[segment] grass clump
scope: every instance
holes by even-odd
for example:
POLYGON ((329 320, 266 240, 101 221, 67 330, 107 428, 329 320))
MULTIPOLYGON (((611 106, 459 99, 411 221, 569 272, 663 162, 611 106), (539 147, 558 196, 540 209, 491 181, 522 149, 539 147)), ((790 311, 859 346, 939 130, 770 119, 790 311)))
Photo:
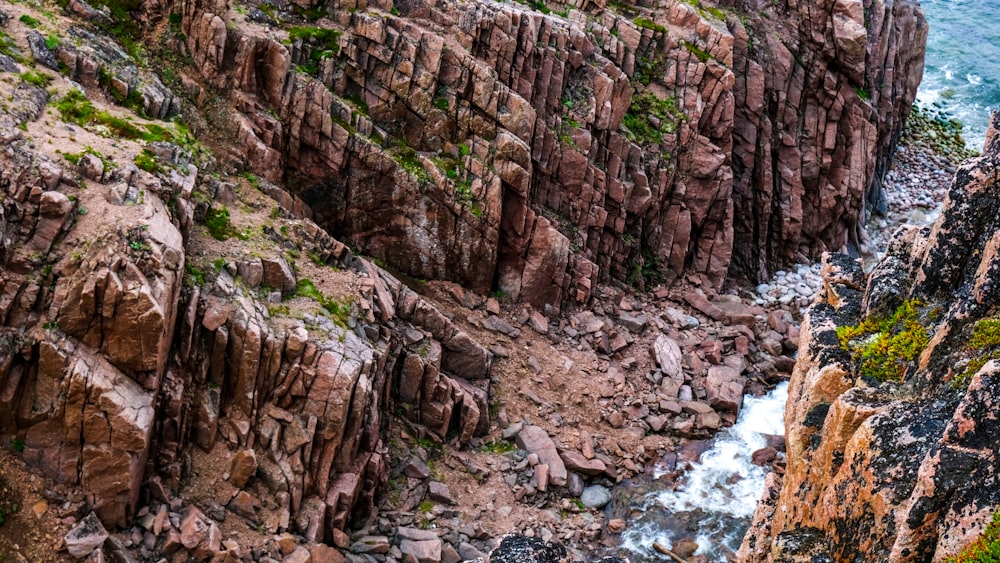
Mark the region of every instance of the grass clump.
POLYGON ((883 319, 867 318, 857 325, 837 328, 838 340, 841 348, 852 353, 852 358, 858 363, 859 375, 881 381, 902 381, 912 363, 928 344, 930 339, 930 332, 921 322, 919 308, 923 304, 918 300, 906 300, 890 317, 883 319))
POLYGON ((690 42, 684 41, 683 43, 686 49, 697 57, 700 62, 706 62, 712 57, 710 53, 700 48, 696 45, 690 42))
POLYGON ((421 160, 414 149, 406 146, 402 146, 390 153, 399 164, 407 173, 415 178, 421 183, 425 183, 430 181, 430 177, 423 165, 421 160))
POLYGON ((17 46, 15 40, 2 30, 0 30, 0 54, 2 54, 10 57, 21 64, 27 64, 28 60, 24 56, 17 46))
POLYGON ((973 328, 973 334, 966 348, 977 355, 969 360, 964 371, 956 377, 951 386, 956 388, 963 387, 989 360, 1000 359, 1000 318, 983 319, 976 322, 973 328))
POLYGON ((505 440, 494 440, 480 446, 479 451, 486 453, 492 453, 501 455, 513 451, 517 449, 515 445, 505 440))
POLYGON ((116 136, 133 140, 145 138, 148 133, 134 124, 124 119, 116 117, 105 111, 96 109, 83 93, 73 88, 55 103, 55 107, 65 121, 72 122, 82 126, 103 126, 116 136))
POLYGON ((211 236, 217 240, 223 241, 233 236, 237 236, 238 232, 231 224, 229 211, 224 205, 220 208, 209 207, 206 212, 205 221, 205 225, 211 236))
POLYGON ((110 170, 115 168, 115 163, 109 158, 89 145, 81 151, 77 153, 64 153, 63 158, 72 164, 77 165, 82 157, 87 154, 95 156, 100 159, 105 170, 110 170))
POLYGON ((33 29, 37 28, 41 25, 41 21, 27 14, 23 14, 19 19, 20 22, 33 29))
POLYGON ((52 81, 52 77, 46 74, 33 71, 27 71, 20 75, 23 81, 34 86, 41 88, 46 88, 52 81))
POLYGON ((290 42, 301 42, 309 46, 309 59, 296 66, 298 71, 317 77, 321 61, 334 57, 339 53, 339 39, 341 32, 321 27, 303 26, 294 26, 288 29, 290 42))
POLYGON ((148 149, 143 149, 143 151, 135 156, 134 161, 137 167, 147 172, 155 174, 163 171, 163 169, 158 160, 157 155, 148 149))
POLYGON ((631 139, 641 144, 659 144, 663 142, 664 135, 676 131, 678 122, 687 117, 677 108, 674 98, 659 98, 648 92, 634 96, 628 110, 621 123, 631 135, 631 139), (654 118, 660 122, 656 126, 650 117, 654 118))
POLYGON ((347 298, 341 301, 327 296, 317 289, 314 283, 308 278, 302 278, 298 280, 296 287, 296 296, 309 298, 318 302, 330 315, 335 324, 343 328, 347 327, 353 307, 353 299, 347 298))
POLYGON ((185 267, 187 275, 186 280, 196 287, 200 287, 204 285, 206 280, 205 279, 204 273, 192 264, 188 263, 185 267))
POLYGON ((992 519, 979 537, 960 552, 957 556, 947 559, 945 563, 1000 563, 1000 510, 993 514, 992 519))
POLYGON ((98 110, 80 90, 72 89, 55 102, 54 106, 64 121, 87 127, 102 127, 115 136, 132 140, 142 140, 148 142, 172 142, 193 153, 199 152, 201 148, 184 124, 176 123, 166 127, 154 123, 139 125, 113 115, 106 111, 98 110))
POLYGON ((641 17, 636 17, 633 21, 634 24, 641 28, 648 29, 661 33, 666 33, 667 30, 665 26, 659 24, 648 18, 643 17, 639 16, 641 17))

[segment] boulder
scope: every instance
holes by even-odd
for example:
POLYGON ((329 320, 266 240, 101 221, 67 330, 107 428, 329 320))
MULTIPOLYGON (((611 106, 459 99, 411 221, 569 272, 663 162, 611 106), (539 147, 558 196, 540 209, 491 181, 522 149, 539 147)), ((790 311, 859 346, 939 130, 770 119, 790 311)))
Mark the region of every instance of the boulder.
POLYGON ((549 478, 551 483, 557 486, 565 486, 568 476, 566 467, 558 453, 554 443, 545 430, 540 427, 532 425, 527 425, 517 434, 516 443, 520 448, 537 455, 540 463, 546 464, 549 469, 549 478))
POLYGON ((102 524, 100 520, 94 512, 90 512, 64 536, 64 542, 67 550, 74 558, 83 559, 87 557, 105 542, 108 538, 109 534, 102 524))

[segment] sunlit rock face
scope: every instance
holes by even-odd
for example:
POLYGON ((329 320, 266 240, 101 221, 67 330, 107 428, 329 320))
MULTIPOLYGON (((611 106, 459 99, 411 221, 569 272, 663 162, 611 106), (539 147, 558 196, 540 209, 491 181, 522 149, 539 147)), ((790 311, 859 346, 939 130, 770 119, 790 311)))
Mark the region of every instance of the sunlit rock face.
POLYGON ((939 218, 933 226, 900 231, 886 256, 867 277, 846 255, 828 255, 824 265, 825 289, 806 317, 786 413, 788 472, 766 491, 739 553, 743 561, 805 561, 820 555, 835 560, 938 561, 955 554, 979 535, 1000 503, 996 473, 999 444, 993 435, 1000 396, 1000 363, 990 359, 996 345, 992 320, 996 318, 997 253, 1000 228, 997 212, 997 168, 1000 163, 1000 115, 994 115, 984 154, 960 167, 939 218), (858 376, 857 362, 838 340, 837 327, 854 326, 864 318, 885 319, 903 303, 914 304, 929 341, 914 362, 900 364, 902 381, 882 383, 858 376))

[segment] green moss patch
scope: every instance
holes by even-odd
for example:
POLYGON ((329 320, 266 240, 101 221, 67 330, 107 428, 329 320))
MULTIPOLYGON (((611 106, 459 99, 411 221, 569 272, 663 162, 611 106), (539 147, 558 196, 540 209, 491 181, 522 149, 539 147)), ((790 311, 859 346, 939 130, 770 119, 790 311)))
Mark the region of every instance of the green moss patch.
POLYGON ((317 301, 329 314, 334 323, 343 328, 346 328, 353 309, 353 301, 349 298, 343 300, 339 300, 324 295, 309 278, 302 278, 297 281, 296 296, 308 298, 317 301))
POLYGON ((993 518, 981 535, 972 543, 960 552, 957 556, 947 559, 947 563, 1000 563, 1000 510, 993 514, 993 518))
POLYGON ((930 332, 921 321, 921 311, 922 303, 918 300, 908 300, 898 307, 892 315, 883 319, 869 318, 854 326, 838 327, 837 332, 840 347, 850 352, 858 367, 859 375, 881 381, 902 381, 915 360, 928 344, 930 339, 930 332))
POLYGON ((975 374, 989 361, 995 359, 1000 359, 1000 319, 996 318, 978 320, 973 327, 973 334, 966 347, 967 351, 971 352, 973 356, 968 362, 964 371, 953 380, 952 386, 956 388, 964 387, 975 374))
POLYGON ((223 241, 233 236, 237 236, 239 233, 231 224, 229 210, 224 206, 219 208, 209 207, 206 212, 205 221, 205 225, 211 236, 217 240, 223 241))
POLYGON ((628 111, 622 120, 622 124, 633 141, 642 144, 662 144, 665 135, 676 132, 678 123, 687 118, 677 107, 674 98, 659 98, 648 91, 633 97, 628 111))

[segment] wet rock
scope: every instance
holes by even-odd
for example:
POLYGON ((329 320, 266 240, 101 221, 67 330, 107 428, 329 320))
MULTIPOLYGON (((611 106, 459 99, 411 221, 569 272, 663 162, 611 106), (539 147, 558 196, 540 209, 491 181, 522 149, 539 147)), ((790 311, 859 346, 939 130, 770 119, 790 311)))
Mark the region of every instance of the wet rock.
POLYGON ((765 466, 774 461, 777 457, 777 451, 772 447, 767 447, 757 450, 752 453, 752 463, 759 466, 765 466))

